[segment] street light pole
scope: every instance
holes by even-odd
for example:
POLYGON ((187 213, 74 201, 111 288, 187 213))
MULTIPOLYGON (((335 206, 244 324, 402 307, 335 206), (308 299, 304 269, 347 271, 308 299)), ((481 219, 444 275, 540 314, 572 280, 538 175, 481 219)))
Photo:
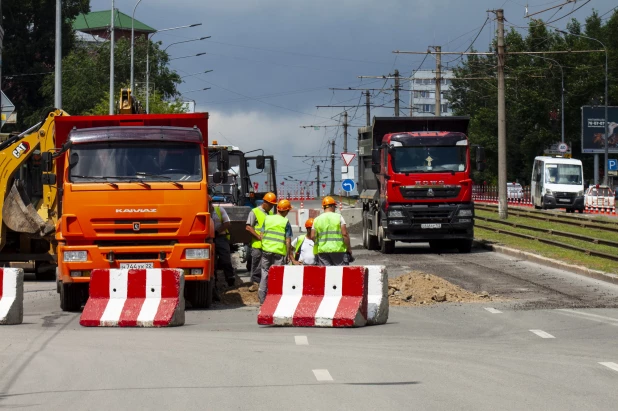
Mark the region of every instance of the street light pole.
POLYGON ((187 28, 197 27, 202 25, 202 23, 197 23, 188 25, 169 28, 167 29, 158 30, 151 35, 151 36, 147 38, 147 48, 146 71, 146 113, 149 114, 149 77, 150 73, 149 62, 149 57, 150 41, 157 33, 162 32, 180 29, 187 28))
MULTIPOLYGON (((605 160, 603 184, 606 185, 608 184, 608 144, 609 136, 608 113, 609 98, 608 93, 608 52, 607 48, 604 43, 597 39, 587 36, 579 34, 569 33, 562 30, 556 30, 561 33, 578 37, 584 38, 595 41, 600 44, 603 48, 605 52, 605 94, 604 98, 605 110, 604 116, 605 130, 604 159, 605 160)), ((598 176, 598 171, 595 170, 595 176, 598 176)), ((595 156, 599 156, 596 153, 595 156)), ((598 164, 598 161, 594 162, 598 164)))
POLYGON ((132 16, 131 35, 131 56, 130 79, 130 85, 131 91, 133 94, 134 88, 134 43, 135 39, 134 34, 134 29, 135 13, 138 6, 142 0, 138 0, 134 8, 132 16))
POLYGON ((62 105, 62 13, 62 0, 56 0, 55 41, 55 84, 54 107, 60 109, 62 105))

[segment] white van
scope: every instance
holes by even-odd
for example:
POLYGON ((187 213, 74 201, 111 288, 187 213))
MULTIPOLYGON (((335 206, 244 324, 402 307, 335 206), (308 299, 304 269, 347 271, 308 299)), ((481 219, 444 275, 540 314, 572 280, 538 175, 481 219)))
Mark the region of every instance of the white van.
POLYGON ((576 210, 582 213, 584 209, 584 184, 582 162, 576 159, 557 158, 540 156, 535 158, 532 174, 531 183, 531 192, 532 202, 535 208, 542 209, 564 208, 569 212, 576 210))

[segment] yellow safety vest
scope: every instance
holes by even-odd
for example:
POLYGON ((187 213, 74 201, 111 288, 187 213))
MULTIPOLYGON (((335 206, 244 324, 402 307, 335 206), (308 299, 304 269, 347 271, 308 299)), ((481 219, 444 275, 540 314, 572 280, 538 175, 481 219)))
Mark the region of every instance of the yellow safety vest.
MULTIPOLYGON (((256 217, 257 223, 254 227, 255 231, 259 233, 264 223, 266 217, 266 213, 264 209, 260 206, 253 209, 252 211, 256 217)), ((252 235, 251 244, 252 249, 262 249, 262 242, 253 236, 252 235)))
POLYGON ((341 230, 341 224, 340 215, 335 213, 330 212, 328 213, 324 213, 317 217, 314 221, 313 229, 315 233, 314 235, 315 241, 314 250, 314 254, 346 252, 346 246, 343 240, 343 236, 341 230))
POLYGON ((277 215, 268 215, 264 221, 264 233, 262 241, 262 249, 263 251, 277 254, 285 256, 287 253, 286 240, 285 233, 288 222, 287 218, 277 215))
MULTIPOLYGON (((222 214, 220 208, 220 206, 214 206, 215 211, 221 223, 223 224, 222 214)), ((229 231, 230 230, 226 230, 224 233, 226 237, 226 238, 229 242, 231 237, 229 231)))

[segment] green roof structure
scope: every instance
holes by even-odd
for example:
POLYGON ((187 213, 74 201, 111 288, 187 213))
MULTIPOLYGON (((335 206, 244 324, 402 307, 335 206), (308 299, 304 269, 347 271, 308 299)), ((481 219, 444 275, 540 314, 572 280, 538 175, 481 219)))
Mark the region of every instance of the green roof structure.
MULTIPOLYGON (((104 10, 89 13, 87 14, 81 14, 77 16, 73 23, 74 30, 78 31, 87 32, 95 30, 107 29, 110 25, 111 15, 111 10, 104 10)), ((132 18, 129 16, 117 10, 116 11, 114 25, 116 29, 125 30, 131 30, 132 18)), ((136 32, 155 33, 157 30, 137 20, 134 20, 134 28, 136 32)))

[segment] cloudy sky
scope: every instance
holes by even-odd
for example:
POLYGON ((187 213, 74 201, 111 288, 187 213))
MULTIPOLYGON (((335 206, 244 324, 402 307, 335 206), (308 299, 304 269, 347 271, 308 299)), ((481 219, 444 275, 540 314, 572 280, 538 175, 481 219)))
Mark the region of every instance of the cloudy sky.
MULTIPOLYGON (((168 50, 172 58, 205 52, 205 56, 176 60, 170 65, 182 76, 212 69, 211 73, 186 78, 179 91, 184 92, 211 87, 208 91, 185 93, 186 99, 195 99, 199 111, 210 112, 210 138, 236 145, 245 151, 261 148, 277 156, 279 177, 291 176, 300 180, 315 179, 315 161, 322 162, 324 158, 314 160, 291 157, 295 155, 325 156, 328 140, 336 139, 336 152, 342 151, 342 130, 336 127, 304 128, 300 126, 339 124, 341 108, 316 108, 317 105, 357 105, 361 100, 360 91, 331 91, 328 87, 359 87, 382 88, 384 80, 357 79, 359 75, 377 76, 392 73, 396 67, 406 77, 415 70, 435 68, 435 58, 415 55, 395 55, 392 50, 424 51, 431 45, 441 45, 443 51, 464 51, 478 34, 475 46, 478 50, 485 50, 495 32, 494 16, 485 11, 502 7, 509 25, 525 26, 529 20, 524 18, 526 4, 530 14, 563 3, 569 0, 356 0, 236 0, 220 1, 198 0, 142 0, 136 11, 137 19, 157 29, 161 29, 202 22, 200 27, 160 33, 155 38, 166 46, 172 43, 210 35, 211 39, 175 45, 168 50), (490 19, 480 32, 489 14, 490 19)), ((539 14, 546 20, 558 18, 583 5, 569 17, 554 22, 563 28, 571 17, 584 18, 595 9, 602 14, 616 6, 615 0, 578 0, 574 3, 539 14)), ((365 109, 349 109, 350 123, 355 126, 365 125, 365 109)), ((115 7, 130 16, 137 0, 115 0, 115 7)), ((392 94, 374 92, 373 104, 392 106, 392 94)), ((110 10, 112 0, 91 0, 92 11, 110 10)), ((350 128, 349 149, 356 147, 356 128, 350 128)), ((392 115, 392 109, 375 109, 371 114, 392 115)), ((454 58, 446 55, 443 62, 454 58)))

